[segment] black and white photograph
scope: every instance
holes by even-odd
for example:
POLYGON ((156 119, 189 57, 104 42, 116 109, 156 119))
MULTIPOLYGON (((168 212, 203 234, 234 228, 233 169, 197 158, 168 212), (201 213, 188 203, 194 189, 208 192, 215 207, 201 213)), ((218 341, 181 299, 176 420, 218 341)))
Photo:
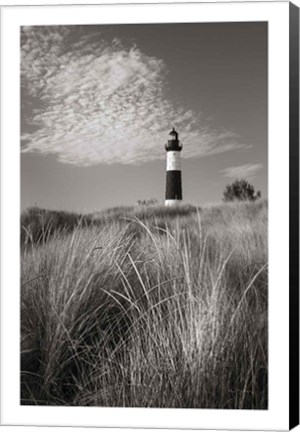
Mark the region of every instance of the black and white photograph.
POLYGON ((143 4, 135 0, 81 5, 79 0, 19 1, 1 0, 0 17, 1 242, 0 323, 0 426, 38 427, 121 428, 132 430, 290 430, 299 425, 299 8, 288 1, 230 1, 180 2, 155 0, 143 4))
POLYGON ((268 410, 268 33, 268 22, 226 22, 141 24, 45 25, 20 27, 21 145, 21 210, 20 405, 27 405, 268 410))

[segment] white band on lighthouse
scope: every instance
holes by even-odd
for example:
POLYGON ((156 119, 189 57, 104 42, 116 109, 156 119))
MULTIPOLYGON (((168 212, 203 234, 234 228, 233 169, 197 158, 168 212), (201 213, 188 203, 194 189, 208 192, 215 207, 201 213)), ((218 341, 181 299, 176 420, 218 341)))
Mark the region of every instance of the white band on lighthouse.
POLYGON ((181 171, 181 163, 180 152, 178 151, 169 151, 167 152, 166 165, 166 170, 169 171, 181 171))
POLYGON ((167 199, 165 200, 165 204, 166 206, 170 206, 172 207, 181 205, 182 201, 181 203, 181 200, 175 199, 167 199))

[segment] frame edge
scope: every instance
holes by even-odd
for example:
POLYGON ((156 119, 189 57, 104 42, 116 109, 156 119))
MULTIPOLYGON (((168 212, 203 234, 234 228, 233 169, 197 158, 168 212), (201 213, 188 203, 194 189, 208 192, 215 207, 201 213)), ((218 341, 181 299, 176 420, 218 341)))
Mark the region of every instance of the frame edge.
POLYGON ((296 427, 299 423, 299 8, 292 3, 289 3, 289 111, 289 144, 290 180, 289 184, 290 190, 290 214, 289 219, 290 225, 289 230, 290 250, 289 269, 290 273, 289 278, 289 365, 289 429, 296 427))

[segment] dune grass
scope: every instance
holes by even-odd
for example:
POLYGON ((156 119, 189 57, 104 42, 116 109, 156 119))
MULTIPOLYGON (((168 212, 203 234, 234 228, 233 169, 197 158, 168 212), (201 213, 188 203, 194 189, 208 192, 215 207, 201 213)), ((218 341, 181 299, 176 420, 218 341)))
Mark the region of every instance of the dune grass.
POLYGON ((119 208, 79 218, 71 227, 64 222, 54 226, 48 213, 46 226, 37 217, 34 224, 35 236, 31 234, 30 219, 23 219, 21 290, 21 404, 91 406, 268 409, 268 333, 267 204, 265 200, 253 203, 226 204, 203 209, 187 206, 175 210, 159 206, 139 208, 119 208))

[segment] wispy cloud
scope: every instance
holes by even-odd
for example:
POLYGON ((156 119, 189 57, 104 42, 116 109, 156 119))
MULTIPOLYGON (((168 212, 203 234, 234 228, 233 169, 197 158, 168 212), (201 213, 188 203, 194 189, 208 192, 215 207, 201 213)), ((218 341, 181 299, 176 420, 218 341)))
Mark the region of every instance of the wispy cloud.
POLYGON ((126 49, 119 40, 115 39, 107 43, 102 40, 100 31, 88 31, 83 27, 71 27, 22 27, 21 55, 22 111, 23 124, 22 133, 22 151, 56 155, 61 162, 83 166, 105 163, 135 164, 163 158, 162 144, 166 141, 170 127, 175 126, 180 132, 184 147, 183 157, 190 158, 220 153, 242 147, 232 132, 212 130, 202 123, 201 114, 174 103, 166 98, 164 89, 167 78, 166 66, 163 60, 148 56, 135 46, 126 49))
POLYGON ((232 179, 241 178, 245 178, 249 179, 254 177, 258 171, 262 169, 264 165, 260 164, 247 164, 243 165, 232 167, 227 168, 221 171, 222 175, 225 177, 232 179))

